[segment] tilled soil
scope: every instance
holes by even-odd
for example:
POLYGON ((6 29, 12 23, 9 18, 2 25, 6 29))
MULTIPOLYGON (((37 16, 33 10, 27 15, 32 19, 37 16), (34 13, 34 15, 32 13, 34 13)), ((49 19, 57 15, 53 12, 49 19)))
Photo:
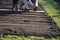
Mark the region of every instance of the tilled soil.
MULTIPOLYGON (((0 11, 0 34, 3 34, 3 35, 5 34, 5 35, 19 35, 20 36, 20 35, 24 35, 24 36, 47 36, 47 37, 49 36, 50 37, 60 36, 60 32, 59 29, 54 21, 50 16, 48 16, 46 12, 35 12, 33 11, 33 12, 24 12, 24 11, 19 11, 19 12, 16 12, 16 11, 8 11, 8 10, 7 11, 0 11)), ((1 7, 0 8, 5 8, 6 9, 7 8, 7 9, 10 9, 10 6, 9 5, 6 7, 6 5, 5 6, 2 5, 2 6, 0 5, 1 7), (3 6, 3 7, 2 6, 3 6), (9 6, 9 7, 8 6, 9 6)), ((40 11, 44 11, 42 7, 40 7, 38 8, 40 11)), ((11 7, 12 8, 12 7, 11 7)))
POLYGON ((54 36, 58 36, 59 34, 59 32, 58 28, 55 23, 51 18, 51 17, 48 16, 46 12, 9 12, 11 13, 7 12, 0 12, 0 33, 2 34, 6 34, 10 35, 8 34, 13 35, 18 35, 31 36, 50 36, 50 37, 54 36), (2 13, 3 13, 3 14, 2 15, 2 13))

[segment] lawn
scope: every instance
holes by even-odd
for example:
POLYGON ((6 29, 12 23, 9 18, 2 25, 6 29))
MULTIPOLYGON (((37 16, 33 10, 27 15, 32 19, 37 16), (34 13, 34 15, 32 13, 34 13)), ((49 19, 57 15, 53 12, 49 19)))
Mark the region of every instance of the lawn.
POLYGON ((39 2, 43 7, 45 9, 49 16, 51 16, 51 17, 56 23, 59 28, 60 28, 60 7, 57 3, 52 0, 39 0, 39 2))
POLYGON ((5 37, 0 36, 0 40, 60 40, 60 37, 52 38, 46 38, 42 37, 30 36, 26 37, 22 36, 24 37, 20 36, 13 36, 9 35, 5 37))

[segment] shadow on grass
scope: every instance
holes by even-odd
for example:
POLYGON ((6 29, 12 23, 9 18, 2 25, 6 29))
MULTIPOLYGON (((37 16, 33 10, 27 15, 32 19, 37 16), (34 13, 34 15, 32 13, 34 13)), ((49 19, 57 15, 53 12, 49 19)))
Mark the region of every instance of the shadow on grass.
POLYGON ((54 0, 54 1, 60 5, 60 0, 54 0))

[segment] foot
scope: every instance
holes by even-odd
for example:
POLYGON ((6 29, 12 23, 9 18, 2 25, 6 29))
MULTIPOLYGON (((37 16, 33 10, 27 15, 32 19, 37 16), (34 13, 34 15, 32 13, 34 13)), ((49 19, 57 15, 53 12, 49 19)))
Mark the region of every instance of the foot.
POLYGON ((29 9, 23 9, 23 11, 25 11, 29 12, 31 10, 29 9))
POLYGON ((34 11, 36 11, 38 7, 36 7, 35 6, 34 11))

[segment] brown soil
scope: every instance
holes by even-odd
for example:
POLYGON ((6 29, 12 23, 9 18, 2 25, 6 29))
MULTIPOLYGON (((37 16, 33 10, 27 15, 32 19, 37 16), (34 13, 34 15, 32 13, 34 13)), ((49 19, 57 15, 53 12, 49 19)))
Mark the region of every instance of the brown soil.
POLYGON ((25 35, 26 36, 26 35, 30 35, 31 36, 32 35, 32 36, 55 36, 59 34, 58 28, 57 28, 56 24, 53 21, 49 16, 47 16, 47 14, 45 12, 38 12, 36 13, 36 12, 24 12, 24 13, 19 13, 17 12, 17 13, 13 13, 11 12, 11 14, 10 13, 8 14, 8 12, 0 12, 0 14, 2 14, 2 15, 0 15, 0 32, 1 34, 10 34, 10 35, 25 35), (2 13, 3 13, 3 14, 2 13), (6 14, 7 13, 7 14, 6 14))
MULTIPOLYGON (((13 35, 17 35, 21 36, 19 35, 30 36, 45 36, 49 37, 47 36, 51 37, 60 36, 59 28, 58 28, 56 24, 50 16, 48 16, 46 12, 25 12, 21 11, 23 12, 19 11, 21 12, 9 11, 4 12, 6 11, 0 11, 0 32, 1 34, 5 34, 10 35, 8 34, 13 35)), ((42 10, 43 10, 41 7, 39 8, 42 10)))

